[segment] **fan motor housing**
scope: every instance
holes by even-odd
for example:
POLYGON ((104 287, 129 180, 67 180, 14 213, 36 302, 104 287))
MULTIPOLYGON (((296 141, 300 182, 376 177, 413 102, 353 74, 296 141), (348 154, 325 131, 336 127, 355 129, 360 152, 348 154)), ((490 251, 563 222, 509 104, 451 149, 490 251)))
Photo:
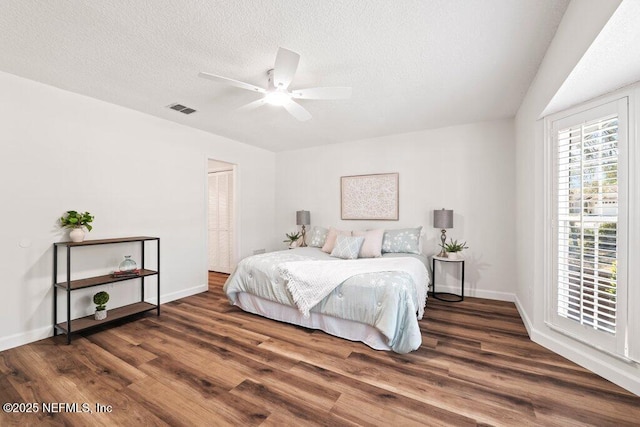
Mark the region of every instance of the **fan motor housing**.
POLYGON ((270 91, 274 91, 278 88, 275 87, 274 80, 274 69, 269 69, 267 72, 268 79, 268 83, 267 90, 270 91))

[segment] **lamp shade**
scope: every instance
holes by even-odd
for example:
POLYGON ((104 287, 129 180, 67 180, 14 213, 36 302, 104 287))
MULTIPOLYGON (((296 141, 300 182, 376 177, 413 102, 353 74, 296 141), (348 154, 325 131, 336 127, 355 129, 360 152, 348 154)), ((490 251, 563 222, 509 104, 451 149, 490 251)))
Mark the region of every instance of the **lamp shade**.
POLYGON ((297 225, 309 225, 310 223, 310 212, 308 211, 302 210, 296 212, 296 217, 297 225))
POLYGON ((434 228, 443 229, 448 229, 453 228, 453 210, 448 210, 443 209, 439 210, 434 210, 433 214, 434 218, 434 228))

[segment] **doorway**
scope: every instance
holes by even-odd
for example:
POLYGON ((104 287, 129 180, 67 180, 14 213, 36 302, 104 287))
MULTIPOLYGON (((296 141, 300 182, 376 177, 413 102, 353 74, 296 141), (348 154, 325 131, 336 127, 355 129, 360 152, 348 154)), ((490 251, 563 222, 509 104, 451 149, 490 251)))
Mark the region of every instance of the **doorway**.
POLYGON ((235 229, 234 225, 235 211, 235 164, 209 159, 208 164, 208 266, 209 271, 219 272, 228 274, 232 272, 236 263, 234 253, 235 229))

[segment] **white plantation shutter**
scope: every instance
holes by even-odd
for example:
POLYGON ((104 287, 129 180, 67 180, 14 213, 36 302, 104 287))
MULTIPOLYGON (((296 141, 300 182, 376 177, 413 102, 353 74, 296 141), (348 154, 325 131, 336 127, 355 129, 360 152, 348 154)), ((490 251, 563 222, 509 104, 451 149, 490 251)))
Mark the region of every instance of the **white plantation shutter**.
POLYGON ((558 140, 558 300, 559 314, 600 330, 615 333, 616 319, 616 285, 615 270, 617 263, 616 241, 618 216, 617 171, 617 137, 618 121, 617 114, 591 122, 560 130, 558 140))
POLYGON ((620 267, 625 265, 626 223, 624 185, 626 163, 621 157, 621 153, 626 154, 626 97, 624 101, 617 101, 553 122, 552 133, 554 144, 553 154, 555 159, 553 187, 554 265, 553 313, 552 323, 582 340, 622 355, 625 351, 625 327, 623 314, 627 303, 621 299, 620 267))

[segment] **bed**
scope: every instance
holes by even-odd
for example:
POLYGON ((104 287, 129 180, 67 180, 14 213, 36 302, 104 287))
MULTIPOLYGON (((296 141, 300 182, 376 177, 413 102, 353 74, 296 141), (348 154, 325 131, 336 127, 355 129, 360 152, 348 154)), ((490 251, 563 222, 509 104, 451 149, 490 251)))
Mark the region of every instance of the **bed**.
POLYGON ((231 303, 245 311, 272 319, 322 331, 349 340, 362 342, 374 349, 406 353, 418 349, 422 342, 418 321, 423 316, 429 283, 425 257, 419 254, 399 253, 386 253, 378 258, 346 260, 337 259, 315 247, 306 247, 257 255, 243 259, 224 285, 224 290, 231 303), (331 276, 334 284, 325 288, 326 276, 331 276), (305 293, 314 295, 306 301, 305 293))

